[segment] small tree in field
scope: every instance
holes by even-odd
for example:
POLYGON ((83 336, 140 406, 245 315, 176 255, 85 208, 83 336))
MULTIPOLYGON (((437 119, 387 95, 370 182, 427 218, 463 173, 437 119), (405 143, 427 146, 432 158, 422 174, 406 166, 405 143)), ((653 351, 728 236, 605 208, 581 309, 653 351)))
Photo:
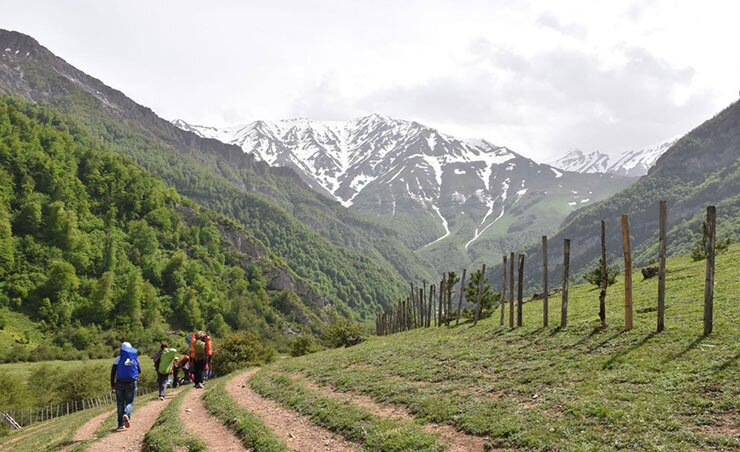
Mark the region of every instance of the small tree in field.
MULTIPOLYGON (((695 245, 692 249, 690 254, 693 261, 698 261, 706 259, 707 255, 708 228, 707 228, 706 220, 702 222, 701 229, 701 234, 699 238, 695 243, 695 245)), ((721 253, 727 249, 731 242, 730 238, 723 240, 716 240, 715 245, 715 250, 717 254, 721 253)))
MULTIPOLYGON (((583 278, 590 283, 599 287, 601 286, 602 282, 602 271, 601 258, 599 258, 599 261, 595 268, 588 272, 583 275, 583 278)), ((616 281, 617 277, 620 273, 618 269, 607 266, 608 286, 613 285, 616 281)))
MULTIPOLYGON (((500 293, 493 293, 488 279, 484 277, 481 301, 481 309, 480 318, 487 318, 491 313, 491 311, 496 305, 497 307, 500 300, 500 293)), ((470 279, 466 285, 465 292, 465 298, 473 303, 477 303, 478 289, 481 278, 481 270, 479 269, 470 274, 470 279)), ((466 310, 465 312, 466 316, 473 314, 475 310, 471 311, 466 310)))

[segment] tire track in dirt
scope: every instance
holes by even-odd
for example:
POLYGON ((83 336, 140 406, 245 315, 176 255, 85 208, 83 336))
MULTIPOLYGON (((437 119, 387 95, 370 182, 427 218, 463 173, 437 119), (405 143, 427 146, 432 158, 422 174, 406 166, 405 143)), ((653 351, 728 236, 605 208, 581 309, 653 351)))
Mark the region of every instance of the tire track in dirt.
POLYGON ((284 408, 275 402, 262 397, 252 390, 246 380, 260 369, 252 369, 226 383, 226 389, 239 405, 260 417, 265 425, 273 431, 291 450, 299 452, 352 451, 360 450, 360 446, 352 443, 335 434, 313 424, 306 418, 288 409, 284 408))
MULTIPOLYGON (((371 397, 350 392, 341 392, 329 386, 322 386, 310 380, 307 376, 300 374, 289 374, 291 378, 304 381, 309 388, 320 391, 327 396, 352 402, 383 418, 400 418, 414 421, 414 417, 409 411, 397 405, 381 404, 374 401, 371 397)), ((430 433, 437 434, 442 442, 446 444, 449 452, 463 452, 484 451, 486 446, 487 438, 470 435, 459 431, 450 425, 430 423, 431 424, 423 424, 423 428, 430 433)))
POLYGON ((77 429, 70 442, 67 446, 62 449, 62 452, 72 450, 78 443, 82 442, 95 440, 97 437, 97 432, 110 416, 115 415, 116 411, 112 410, 113 411, 107 411, 96 416, 90 419, 77 429))
POLYGON ((85 451, 89 452, 128 451, 140 451, 142 447, 144 436, 151 429, 162 410, 173 400, 169 397, 163 401, 155 399, 137 407, 135 401, 131 421, 131 427, 121 432, 114 432, 95 442, 85 451))
POLYGON ((192 432, 207 445, 208 450, 215 451, 234 452, 247 450, 242 444, 241 440, 230 430, 217 419, 208 413, 202 401, 203 390, 193 389, 189 389, 180 407, 180 417, 185 428, 188 432, 192 432))

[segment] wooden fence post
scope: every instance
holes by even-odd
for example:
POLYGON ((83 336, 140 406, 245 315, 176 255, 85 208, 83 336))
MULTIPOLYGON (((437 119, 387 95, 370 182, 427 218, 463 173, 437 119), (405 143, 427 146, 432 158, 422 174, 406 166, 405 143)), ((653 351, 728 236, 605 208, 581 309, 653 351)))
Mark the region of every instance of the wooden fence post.
POLYGON ((563 272, 562 297, 561 312, 561 329, 565 329, 567 326, 568 292, 569 278, 569 265, 570 243, 570 239, 564 239, 563 272))
POLYGON ((625 330, 630 331, 633 327, 633 311, 632 288, 632 261, 629 228, 629 220, 627 214, 622 214, 621 218, 622 232, 622 237, 624 257, 625 286, 624 290, 625 302, 625 330))
POLYGON ((666 246, 667 218, 667 201, 661 200, 659 204, 659 257, 658 280, 658 300, 657 323, 657 332, 662 332, 665 328, 664 321, 665 299, 666 246))
POLYGON ((440 283, 439 289, 438 306, 437 305, 438 310, 437 325, 439 328, 442 324, 443 297, 445 289, 445 274, 443 274, 443 277, 440 283))
POLYGON ((524 264, 525 254, 519 254, 518 280, 517 309, 517 327, 521 327, 523 324, 522 314, 523 304, 523 280, 524 264))
POLYGON ((515 254, 511 251, 509 258, 510 263, 509 270, 509 327, 514 329, 514 305, 515 275, 514 277, 515 267, 514 258, 515 254))
POLYGON ((602 329, 607 327, 606 318, 606 312, 605 301, 607 293, 608 283, 608 271, 606 261, 606 244, 605 225, 605 221, 601 220, 600 228, 601 250, 601 288, 599 298, 599 316, 602 329))
POLYGON ((713 330, 713 301, 714 283, 715 261, 716 231, 716 206, 707 206, 707 216, 706 220, 707 226, 707 239, 706 248, 707 258, 704 300, 704 336, 711 334, 713 330))
POLYGON ((482 264, 481 272, 479 282, 477 295, 477 299, 473 326, 476 326, 481 312, 482 296, 485 274, 486 265, 482 264))
POLYGON ((466 269, 463 269, 463 270, 460 289, 459 298, 456 316, 456 321, 455 326, 459 325, 460 317, 461 313, 461 309, 463 297, 465 291, 465 287, 466 269))
POLYGON ((506 297, 506 291, 507 277, 506 273, 507 269, 507 257, 504 253, 503 257, 502 274, 503 274, 502 287, 500 301, 501 306, 500 321, 500 325, 503 326, 505 319, 506 297))
POLYGON ((428 294, 427 313, 427 317, 426 326, 429 327, 431 326, 432 318, 433 311, 432 310, 433 295, 434 285, 430 283, 428 294))
POLYGON ((549 296, 548 279, 548 263, 547 240, 547 236, 543 234, 542 239, 543 269, 543 326, 546 327, 548 326, 549 318, 549 311, 548 300, 549 296))
POLYGON ((422 321, 421 319, 421 326, 424 327, 426 326, 426 300, 425 296, 426 284, 426 280, 423 280, 423 283, 421 288, 420 289, 420 307, 422 321))

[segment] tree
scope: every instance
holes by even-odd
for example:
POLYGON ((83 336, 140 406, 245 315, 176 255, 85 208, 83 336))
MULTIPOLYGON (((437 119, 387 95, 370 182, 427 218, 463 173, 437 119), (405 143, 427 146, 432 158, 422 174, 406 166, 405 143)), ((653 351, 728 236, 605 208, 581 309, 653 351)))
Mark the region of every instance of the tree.
POLYGON ((181 316, 185 321, 186 328, 193 329, 201 329, 203 326, 202 313, 197 298, 197 291, 193 288, 189 288, 185 293, 181 305, 181 316))
MULTIPOLYGON (((701 227, 700 236, 695 243, 695 245, 691 250, 690 255, 693 261, 698 261, 706 259, 707 255, 708 228, 707 227, 706 220, 703 220, 701 227)), ((715 240, 715 250, 717 254, 721 253, 727 249, 731 243, 731 239, 729 237, 723 240, 715 240)))
MULTIPOLYGON (((600 287, 602 283, 602 279, 601 258, 599 258, 598 264, 590 271, 584 274, 583 273, 583 278, 590 283, 599 287, 600 287)), ((616 282, 618 274, 620 273, 618 269, 607 266, 608 286, 612 285, 616 282)))
POLYGON ((0 206, 0 276, 3 276, 9 272, 10 272, 14 265, 14 245, 11 226, 9 216, 7 212, 3 206, 0 206))
POLYGON ((136 328, 142 326, 142 303, 144 295, 144 291, 143 287, 144 283, 140 270, 137 268, 132 268, 129 272, 126 283, 125 289, 118 299, 116 306, 116 310, 119 318, 119 322, 124 326, 136 328))
MULTIPOLYGON (((498 305, 500 294, 494 294, 490 285, 490 281, 486 278, 483 279, 483 287, 481 299, 481 318, 485 318, 490 315, 492 308, 498 305)), ((477 303, 478 289, 481 278, 481 269, 473 271, 465 289, 465 298, 471 302, 477 303)))
POLYGON ((49 274, 44 289, 44 294, 46 295, 42 301, 42 307, 38 310, 42 318, 56 325, 61 325, 69 322, 72 310, 72 300, 73 294, 79 287, 79 280, 76 275, 75 268, 70 264, 63 260, 53 260, 49 267, 49 274))

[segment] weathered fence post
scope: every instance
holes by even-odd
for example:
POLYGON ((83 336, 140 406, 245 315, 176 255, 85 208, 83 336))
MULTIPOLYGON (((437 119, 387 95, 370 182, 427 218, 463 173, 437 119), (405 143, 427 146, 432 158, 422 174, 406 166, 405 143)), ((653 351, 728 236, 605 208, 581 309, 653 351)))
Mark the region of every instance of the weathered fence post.
POLYGON ((515 275, 514 277, 515 267, 514 258, 515 254, 511 251, 509 258, 510 263, 509 272, 509 327, 514 329, 514 305, 515 275))
POLYGON ((602 328, 607 328, 606 317, 606 312, 605 301, 607 293, 608 283, 608 271, 606 261, 606 246, 605 225, 605 221, 601 219, 601 229, 600 233, 601 245, 601 288, 599 298, 599 316, 602 328))
POLYGON ((427 319, 426 326, 431 328, 433 313, 432 306, 433 300, 434 284, 430 284, 429 288, 428 297, 429 298, 427 306, 427 319))
POLYGON ((519 254, 518 278, 517 311, 517 327, 521 327, 523 324, 522 314, 523 304, 523 280, 524 264, 525 254, 519 254))
POLYGON ((473 326, 476 326, 481 312, 482 296, 484 282, 486 265, 483 263, 481 270, 479 282, 477 295, 477 299, 473 326))
POLYGON ((456 321, 455 325, 458 326, 460 321, 461 309, 465 287, 466 269, 463 269, 463 271, 461 281, 459 297, 457 310, 456 317, 456 321))
POLYGON ((706 222, 707 238, 706 248, 707 258, 704 300, 704 336, 711 334, 713 330, 713 298, 714 286, 716 231, 716 206, 708 206, 706 222))
POLYGON ((570 239, 564 239, 563 270, 562 298, 561 311, 561 329, 565 329, 567 326, 568 292, 569 276, 569 265, 570 243, 570 239))
POLYGON ((446 278, 444 273, 443 277, 440 283, 439 289, 438 306, 437 305, 438 310, 437 325, 439 328, 442 324, 443 297, 444 295, 446 278))
POLYGON ((411 292, 410 296, 411 300, 411 310, 412 324, 412 328, 415 328, 417 323, 416 316, 416 297, 413 282, 411 282, 410 285, 411 292))
POLYGON ((629 228, 629 220, 627 214, 622 214, 621 218, 622 232, 622 237, 624 257, 625 285, 624 291, 625 303, 625 330, 630 331, 633 327, 633 311, 632 288, 632 261, 629 228))
POLYGON ((658 278, 658 300, 657 323, 657 332, 662 332, 665 328, 664 321, 665 299, 666 246, 667 218, 667 201, 661 200, 659 204, 659 255, 658 278))
POLYGON ((501 306, 500 321, 500 325, 503 326, 505 319, 506 297, 506 289, 507 277, 506 272, 507 268, 507 257, 504 253, 503 257, 502 274, 503 274, 502 287, 500 301, 501 306))
POLYGON ((548 263, 547 240, 547 236, 543 234, 542 239, 543 269, 543 326, 546 327, 548 326, 549 316, 549 311, 548 300, 549 296, 548 279, 548 263))

